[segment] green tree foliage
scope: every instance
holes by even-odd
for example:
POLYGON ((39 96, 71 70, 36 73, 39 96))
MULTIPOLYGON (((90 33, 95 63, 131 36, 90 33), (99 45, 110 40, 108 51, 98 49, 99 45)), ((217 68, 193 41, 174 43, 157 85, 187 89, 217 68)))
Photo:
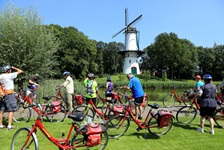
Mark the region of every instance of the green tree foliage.
POLYGON ((57 64, 54 53, 58 50, 59 42, 52 32, 46 29, 42 24, 41 19, 38 15, 37 11, 34 11, 34 9, 30 10, 23 8, 18 8, 11 4, 10 4, 3 8, 0 9, 0 54, 1 58, 0 61, 0 65, 7 64, 13 65, 23 70, 25 74, 24 74, 18 78, 26 78, 32 74, 39 73, 45 77, 50 76, 55 72, 53 70, 57 64))
POLYGON ((197 52, 195 46, 189 41, 185 39, 179 39, 176 34, 172 33, 168 34, 166 33, 162 33, 155 38, 155 42, 146 48, 145 51, 147 52, 148 58, 143 59, 144 63, 147 63, 142 65, 145 69, 148 68, 155 69, 160 72, 164 71, 168 71, 169 77, 173 79, 175 75, 175 77, 180 78, 182 74, 187 73, 187 76, 193 77, 192 76, 198 62, 197 57, 197 52))

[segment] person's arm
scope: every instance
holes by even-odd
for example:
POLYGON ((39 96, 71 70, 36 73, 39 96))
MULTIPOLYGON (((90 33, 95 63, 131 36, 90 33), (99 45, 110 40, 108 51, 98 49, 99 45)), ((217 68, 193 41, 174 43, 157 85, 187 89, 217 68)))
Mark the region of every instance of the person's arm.
POLYGON ((71 82, 68 80, 67 79, 64 83, 59 86, 59 88, 65 87, 71 82))
POLYGON ((18 73, 16 74, 21 74, 23 71, 20 69, 13 66, 10 67, 18 73))
POLYGON ((33 82, 30 78, 28 82, 31 84, 35 84, 34 85, 38 86, 38 84, 34 82, 33 82))

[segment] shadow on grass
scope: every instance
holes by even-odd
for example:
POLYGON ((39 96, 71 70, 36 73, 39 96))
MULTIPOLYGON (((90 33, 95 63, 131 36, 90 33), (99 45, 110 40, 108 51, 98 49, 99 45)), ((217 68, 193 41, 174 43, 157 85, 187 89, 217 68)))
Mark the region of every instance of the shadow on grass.
POLYGON ((153 135, 149 133, 143 132, 145 133, 141 132, 136 132, 132 134, 129 136, 134 136, 132 135, 139 137, 137 138, 150 139, 158 139, 161 137, 157 135, 153 135))

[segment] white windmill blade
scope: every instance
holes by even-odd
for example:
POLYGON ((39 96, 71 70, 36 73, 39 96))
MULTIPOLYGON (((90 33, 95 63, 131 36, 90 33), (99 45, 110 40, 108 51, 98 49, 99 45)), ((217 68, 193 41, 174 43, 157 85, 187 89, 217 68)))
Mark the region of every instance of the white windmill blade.
POLYGON ((126 27, 124 28, 117 33, 112 36, 112 38, 113 38, 122 32, 126 29, 126 27))
POLYGON ((142 15, 138 16, 137 18, 127 25, 127 27, 128 27, 134 24, 135 23, 136 23, 141 19, 142 15))

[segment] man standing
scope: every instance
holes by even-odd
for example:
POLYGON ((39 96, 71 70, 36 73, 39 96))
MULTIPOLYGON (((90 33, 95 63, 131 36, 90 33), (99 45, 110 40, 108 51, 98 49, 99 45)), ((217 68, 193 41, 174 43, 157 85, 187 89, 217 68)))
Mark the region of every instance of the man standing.
POLYGON ((67 107, 67 112, 68 110, 67 114, 72 114, 73 107, 72 100, 72 94, 74 94, 74 82, 70 75, 70 72, 66 71, 63 73, 63 75, 65 80, 63 84, 60 85, 60 89, 61 87, 65 87, 66 88, 67 102, 66 101, 67 105, 66 103, 67 107))
POLYGON ((2 72, 4 73, 0 75, 0 81, 3 86, 4 89, 6 93, 6 95, 4 99, 4 101, 0 101, 0 129, 3 129, 4 127, 4 125, 2 123, 3 118, 3 114, 4 112, 8 112, 8 123, 7 130, 11 130, 17 127, 13 126, 12 125, 12 120, 14 112, 15 110, 16 112, 17 106, 16 101, 14 93, 14 80, 17 76, 17 75, 22 73, 23 71, 15 67, 6 65, 2 67, 2 72), (12 72, 12 70, 14 71, 16 72, 12 72))
POLYGON ((142 107, 141 105, 143 101, 144 95, 144 91, 141 84, 140 80, 136 77, 130 73, 127 76, 127 77, 130 82, 129 82, 128 86, 120 87, 122 88, 131 89, 132 94, 134 99, 135 105, 135 116, 137 120, 137 116, 140 121, 142 118, 142 107), (138 114, 138 110, 139 112, 139 117, 138 114))
POLYGON ((201 90, 197 96, 201 96, 201 100, 199 104, 200 106, 200 117, 201 115, 200 122, 200 128, 198 129, 197 130, 203 133, 204 133, 205 116, 206 117, 207 115, 210 125, 210 132, 213 136, 215 134, 214 129, 214 122, 213 118, 215 114, 216 108, 216 96, 217 90, 216 86, 212 84, 212 76, 209 74, 205 74, 203 77, 203 79, 205 83, 205 85, 201 87, 201 90))

